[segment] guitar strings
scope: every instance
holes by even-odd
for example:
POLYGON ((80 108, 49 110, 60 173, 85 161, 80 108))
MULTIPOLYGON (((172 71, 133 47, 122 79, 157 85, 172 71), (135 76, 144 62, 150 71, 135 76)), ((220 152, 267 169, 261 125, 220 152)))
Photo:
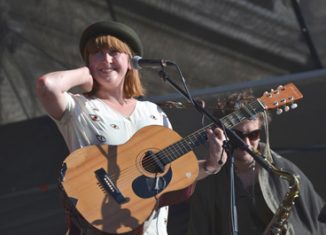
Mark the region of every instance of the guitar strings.
MULTIPOLYGON (((178 141, 178 142, 170 146, 169 146, 163 150, 156 153, 151 154, 148 159, 143 160, 143 165, 145 165, 148 167, 154 167, 150 169, 155 169, 155 165, 151 159, 151 157, 155 157, 154 155, 158 156, 158 158, 163 159, 174 160, 175 158, 172 153, 177 153, 178 157, 184 150, 187 150, 188 148, 192 149, 189 145, 188 141, 178 141), (173 151, 168 151, 171 150, 173 151)), ((241 110, 239 110, 232 116, 233 113, 221 119, 224 123, 225 124, 229 126, 232 126, 241 121, 245 118, 243 114, 241 116, 241 110), (225 122, 225 120, 229 120, 231 122, 229 123, 225 122), (242 118, 238 117, 242 116, 242 118)), ((198 135, 198 133, 202 134, 204 128, 206 133, 206 131, 207 127, 209 127, 213 125, 211 123, 210 125, 203 128, 197 131, 193 134, 185 138, 185 139, 189 139, 191 143, 192 144, 196 146, 198 144, 195 142, 193 142, 192 137, 198 135)), ((133 170, 134 166, 130 166, 132 167, 126 168, 121 172, 121 174, 125 172, 125 171, 130 172, 128 171, 133 170)), ((254 107, 257 107, 262 106, 257 102, 251 105, 254 107)), ((130 174, 125 174, 127 175, 129 179, 130 174)), ((250 112, 250 116, 254 115, 250 112)), ((255 110, 255 108, 252 109, 255 110)), ((112 177, 114 176, 113 174, 112 177)))
MULTIPOLYGON (((181 153, 189 148, 191 149, 191 146, 189 146, 189 142, 180 140, 176 143, 156 153, 149 155, 148 159, 144 160, 142 166, 146 165, 148 167, 154 167, 150 170, 156 169, 155 164, 151 158, 156 156, 161 159, 168 159, 171 163, 171 160, 175 160, 176 159, 173 155, 173 153, 177 153, 177 156, 180 156, 180 152, 181 153)), ((230 127, 234 126, 237 122, 238 123, 244 119, 245 119, 244 114, 240 115, 244 118, 239 118, 239 114, 241 114, 242 110, 237 110, 236 113, 234 112, 223 118, 221 120, 224 124, 230 127), (230 122, 228 123, 225 121, 229 120, 230 122), (235 114, 234 116, 232 115, 235 114)), ((124 169, 120 172, 121 175, 124 174, 124 176, 128 178, 128 182, 133 173, 133 169, 138 175, 138 169, 133 165, 135 164, 131 164, 131 166, 124 169)), ((185 138, 185 139, 189 139, 191 143, 195 146, 199 143, 194 143, 191 138, 199 134, 201 135, 204 131, 206 132, 207 128, 213 126, 213 124, 211 124, 207 126, 198 130, 192 134, 185 138)), ((253 110, 260 106, 261 107, 260 103, 256 102, 255 102, 251 104, 253 110)), ((116 175, 111 174, 110 177, 115 180, 118 179, 114 176, 116 175)), ((253 113, 249 113, 250 116, 254 115, 253 113)), ((185 154, 185 153, 181 155, 181 156, 185 154)), ((247 112, 244 113, 248 114, 247 112)), ((121 183, 123 183, 122 180, 121 183)))
MULTIPOLYGON (((157 169, 157 164, 151 158, 156 157, 164 162, 168 159, 168 162, 172 162, 174 160, 190 151, 204 140, 203 137, 204 133, 206 136, 206 130, 215 126, 216 124, 212 123, 198 130, 186 137, 158 152, 150 154, 147 159, 142 159, 142 167, 145 168, 144 165, 148 169, 154 173, 155 169, 157 169), (198 143, 198 135, 200 138, 198 143)), ((251 117, 258 113, 257 110, 262 109, 262 105, 257 100, 247 105, 246 109, 242 108, 220 119, 223 124, 229 128, 230 128, 237 124, 243 120, 251 117)), ((137 167, 131 162, 130 166, 123 169, 121 171, 118 175, 116 174, 108 174, 111 179, 115 181, 120 177, 119 184, 120 186, 124 186, 125 182, 130 182, 130 178, 132 178, 136 175, 139 175, 139 171, 137 167)))
MULTIPOLYGON (((265 109, 258 99, 253 102, 239 109, 223 118, 220 119, 225 126, 229 128, 233 127, 236 124, 249 117, 251 117, 256 114, 260 111, 264 111, 265 109)), ((171 155, 173 160, 176 157, 173 157, 168 150, 174 148, 176 145, 177 147, 184 143, 188 145, 183 146, 191 149, 192 146, 188 143, 190 142, 182 141, 178 141, 177 143, 170 146, 156 153, 152 154, 151 154, 149 158, 143 161, 143 165, 148 164, 150 165, 148 166, 154 166, 154 170, 155 168, 155 164, 150 158, 154 156, 155 155, 164 160, 166 158, 170 160, 171 155), (159 156, 160 154, 164 156, 159 156), (178 143, 182 143, 180 144, 178 145, 178 143)), ((183 139, 185 140, 189 139, 191 143, 195 146, 197 146, 196 143, 192 142, 191 137, 194 136, 198 132, 202 133, 202 129, 183 139)), ((135 168, 134 164, 132 166, 126 169, 122 170, 122 172, 127 172, 127 176, 129 177, 128 172, 135 169, 135 168)), ((179 157, 183 155, 177 154, 178 158, 179 157)), ((177 151, 173 150, 172 153, 177 151)), ((275 91, 274 94, 276 94, 275 91)))

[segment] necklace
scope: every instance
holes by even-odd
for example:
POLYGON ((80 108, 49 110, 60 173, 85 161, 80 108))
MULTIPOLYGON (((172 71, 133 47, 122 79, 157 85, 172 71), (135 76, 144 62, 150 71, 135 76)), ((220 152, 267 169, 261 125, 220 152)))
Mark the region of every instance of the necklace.
POLYGON ((246 169, 241 171, 240 172, 238 168, 235 168, 235 171, 238 177, 239 177, 243 187, 248 196, 250 197, 253 203, 255 203, 255 190, 256 178, 257 174, 255 161, 252 161, 246 169))

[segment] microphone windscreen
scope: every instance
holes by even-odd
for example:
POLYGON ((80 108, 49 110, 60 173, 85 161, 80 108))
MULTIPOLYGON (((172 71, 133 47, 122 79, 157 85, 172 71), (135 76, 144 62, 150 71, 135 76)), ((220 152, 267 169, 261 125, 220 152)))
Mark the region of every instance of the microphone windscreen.
POLYGON ((143 58, 139 56, 135 56, 133 57, 132 57, 130 61, 131 61, 131 64, 132 68, 136 69, 138 70, 142 68, 139 64, 139 60, 143 58))

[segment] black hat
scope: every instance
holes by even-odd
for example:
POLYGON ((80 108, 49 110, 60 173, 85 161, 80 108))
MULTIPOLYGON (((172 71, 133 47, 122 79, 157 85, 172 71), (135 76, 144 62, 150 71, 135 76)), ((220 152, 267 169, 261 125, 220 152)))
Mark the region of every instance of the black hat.
POLYGON ((142 56, 143 52, 143 49, 141 41, 139 37, 135 31, 133 29, 126 25, 118 22, 112 21, 105 21, 101 22, 98 22, 91 25, 85 29, 81 37, 80 42, 80 50, 82 57, 83 55, 85 46, 90 39, 98 36, 107 35, 111 35, 119 39, 124 42, 132 49, 135 54, 142 56))

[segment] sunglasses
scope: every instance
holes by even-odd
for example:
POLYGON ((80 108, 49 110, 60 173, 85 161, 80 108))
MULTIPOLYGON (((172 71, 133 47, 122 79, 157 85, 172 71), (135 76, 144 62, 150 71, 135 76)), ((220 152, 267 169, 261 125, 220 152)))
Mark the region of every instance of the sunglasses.
POLYGON ((233 131, 243 140, 245 140, 245 138, 247 138, 251 141, 254 141, 259 139, 260 137, 261 130, 259 129, 252 131, 248 133, 244 133, 240 131, 236 130, 233 131))

